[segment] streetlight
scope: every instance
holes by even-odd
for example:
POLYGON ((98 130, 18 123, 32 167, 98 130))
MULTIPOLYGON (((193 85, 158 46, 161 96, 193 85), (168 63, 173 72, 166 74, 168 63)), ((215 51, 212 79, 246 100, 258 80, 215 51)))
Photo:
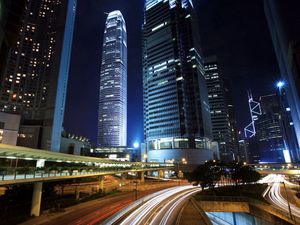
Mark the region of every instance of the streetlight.
POLYGON ((283 81, 278 81, 276 84, 277 88, 281 89, 282 88, 285 86, 285 82, 283 81))
POLYGON ((291 210, 290 203, 287 191, 285 184, 285 182, 282 182, 285 190, 287 200, 289 213, 290 215, 291 220, 293 221, 293 218, 291 210))
POLYGON ((148 155, 146 154, 144 154, 143 157, 145 162, 147 162, 148 155))
MULTIPOLYGON (((184 158, 182 158, 181 161, 176 161, 177 167, 178 176, 179 182, 179 187, 180 185, 180 181, 183 176, 183 172, 181 171, 179 165, 180 167, 180 163, 182 163, 182 165, 185 164, 187 164, 187 160, 184 158)), ((172 159, 172 163, 174 163, 175 159, 172 159)))
POLYGON ((134 142, 133 147, 135 148, 139 148, 139 143, 138 142, 134 142))
POLYGON ((135 180, 134 182, 135 184, 135 200, 137 200, 137 187, 138 181, 135 180))

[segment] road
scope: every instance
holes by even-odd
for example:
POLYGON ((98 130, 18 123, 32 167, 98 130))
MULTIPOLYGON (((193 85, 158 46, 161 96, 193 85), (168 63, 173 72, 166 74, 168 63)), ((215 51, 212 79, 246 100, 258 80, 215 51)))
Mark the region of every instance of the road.
MULTIPOLYGON (((288 214, 289 212, 289 205, 287 199, 286 193, 283 185, 283 181, 285 184, 287 189, 291 186, 297 186, 285 179, 285 176, 283 175, 270 174, 262 179, 259 183, 267 183, 270 185, 269 186, 266 191, 265 190, 264 196, 268 201, 282 210, 287 212, 288 214)), ((295 216, 299 218, 300 218, 300 208, 296 206, 293 202, 289 202, 290 204, 291 213, 295 216)), ((290 201, 292 196, 289 196, 290 201)))
MULTIPOLYGON (((115 213, 121 210, 125 207, 135 202, 135 191, 125 191, 115 195, 107 196, 99 199, 84 203, 79 204, 66 209, 66 212, 61 213, 49 214, 45 214, 31 220, 26 221, 21 225, 29 225, 33 224, 38 225, 84 225, 88 225, 97 224, 106 219, 115 213)), ((158 182, 155 184, 149 183, 142 184, 138 186, 138 198, 142 198, 151 194, 177 185, 177 182, 158 182), (143 186, 148 187, 144 190, 139 190, 145 188, 143 186)))
POLYGON ((190 185, 188 186, 181 186, 167 189, 153 194, 145 197, 136 202, 132 205, 124 209, 109 219, 103 222, 102 224, 109 225, 113 224, 128 225, 142 225, 146 224, 153 225, 160 225, 175 224, 176 222, 177 216, 185 202, 189 199, 190 196, 202 190, 198 187, 194 187, 190 185))

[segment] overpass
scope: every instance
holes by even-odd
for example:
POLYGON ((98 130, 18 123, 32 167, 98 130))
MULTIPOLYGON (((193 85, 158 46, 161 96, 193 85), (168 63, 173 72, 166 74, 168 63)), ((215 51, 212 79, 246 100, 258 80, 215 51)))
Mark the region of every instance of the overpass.
POLYGON ((144 180, 145 171, 158 171, 159 176, 163 176, 164 171, 174 170, 174 165, 165 163, 154 163, 136 162, 118 161, 100 158, 72 155, 48 151, 8 145, 0 144, 0 173, 0 187, 26 183, 33 183, 33 191, 31 215, 39 216, 40 211, 42 188, 43 182, 55 181, 87 177, 99 177, 100 187, 103 187, 103 175, 123 174, 130 173, 130 172, 137 173, 142 183, 144 180))
POLYGON ((273 174, 292 175, 300 175, 300 164, 292 163, 280 163, 282 164, 274 163, 270 163, 268 164, 249 164, 249 165, 254 167, 256 171, 262 174, 263 175, 273 174))

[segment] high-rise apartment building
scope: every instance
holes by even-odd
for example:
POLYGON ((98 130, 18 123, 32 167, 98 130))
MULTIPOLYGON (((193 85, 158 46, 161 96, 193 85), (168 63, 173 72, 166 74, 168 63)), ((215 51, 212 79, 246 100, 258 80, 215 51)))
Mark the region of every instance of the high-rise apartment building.
POLYGON ((19 31, 21 24, 21 17, 25 9, 26 0, 14 1, 0 0, 0 77, 1 77, 7 61, 7 56, 10 48, 16 43, 19 32, 19 31))
POLYGON ((127 132, 127 34, 125 21, 120 11, 114 11, 109 13, 106 22, 104 34, 102 54, 102 59, 100 79, 99 105, 98 124, 98 146, 105 147, 111 147, 126 146, 127 132))
POLYGON ((272 40, 280 71, 280 75, 285 84, 286 96, 290 110, 298 142, 300 145, 300 28, 300 21, 299 14, 300 2, 295 0, 288 1, 280 0, 265 0, 264 2, 265 12, 272 40))
POLYGON ((1 78, 0 105, 0 111, 17 113, 21 114, 21 128, 23 126, 25 133, 21 131, 19 143, 26 145, 33 142, 29 139, 35 139, 33 147, 58 151, 60 150, 60 142, 62 130, 68 75, 74 24, 75 18, 76 0, 28 0, 22 16, 22 24, 16 44, 10 50, 8 60, 1 78), (32 127, 40 127, 37 129, 32 127))
POLYGON ((202 61, 198 25, 193 6, 191 1, 184 0, 180 1, 168 0, 146 0, 145 9, 145 15, 143 29, 143 56, 144 116, 144 131, 147 149, 148 161, 170 161, 197 165, 213 158, 211 138, 211 128, 209 106, 207 96, 207 91, 205 80, 204 67, 202 61))
POLYGON ((210 108, 212 126, 213 140, 219 143, 220 160, 224 161, 232 161, 236 159, 237 151, 237 137, 235 121, 234 116, 234 109, 230 92, 229 81, 225 81, 216 57, 212 56, 207 58, 204 60, 206 81, 208 92, 208 97, 210 108))

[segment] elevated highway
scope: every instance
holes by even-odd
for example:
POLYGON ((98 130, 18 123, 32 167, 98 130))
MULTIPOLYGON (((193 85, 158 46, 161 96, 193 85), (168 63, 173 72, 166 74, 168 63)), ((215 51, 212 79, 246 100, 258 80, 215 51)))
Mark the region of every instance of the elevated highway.
POLYGON ((166 170, 168 172, 174 169, 174 164, 136 162, 118 161, 100 158, 72 155, 48 151, 8 145, 0 144, 0 187, 2 186, 1 190, 5 190, 5 186, 27 183, 33 183, 33 193, 31 211, 31 215, 39 216, 40 212, 41 199, 43 182, 58 181, 62 180, 89 177, 99 177, 99 185, 103 190, 104 181, 103 176, 107 175, 120 174, 125 180, 125 174, 130 173, 136 173, 142 183, 144 180, 145 172, 152 171, 157 171, 158 175, 163 177, 166 170))

